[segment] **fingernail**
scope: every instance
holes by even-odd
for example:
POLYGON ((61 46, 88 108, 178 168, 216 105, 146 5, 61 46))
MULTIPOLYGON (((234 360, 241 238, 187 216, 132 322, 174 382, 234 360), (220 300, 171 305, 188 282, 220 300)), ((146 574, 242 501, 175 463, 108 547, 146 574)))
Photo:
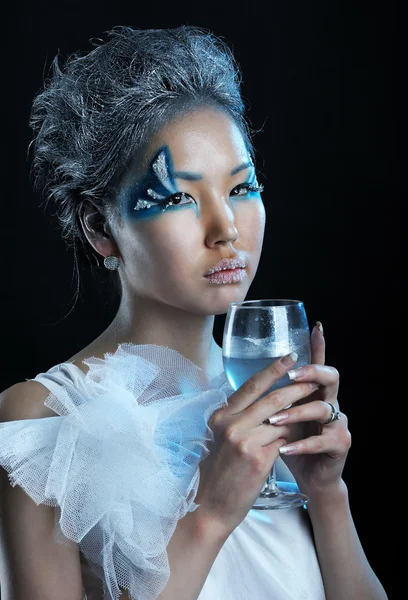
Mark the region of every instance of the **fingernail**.
POLYGON ((289 454, 294 452, 297 450, 297 446, 295 445, 285 445, 279 448, 280 455, 281 454, 289 454))
POLYGON ((316 324, 317 327, 322 335, 323 335, 323 327, 321 322, 319 321, 317 321, 316 324))
POLYGON ((289 413, 281 413, 274 415, 268 419, 271 424, 275 424, 283 421, 287 419, 289 415, 287 414, 289 413))
POLYGON ((287 374, 291 380, 295 380, 296 378, 300 378, 303 374, 304 376, 304 371, 300 366, 300 368, 293 370, 295 369, 289 370, 287 374))
POLYGON ((288 366, 296 362, 298 355, 296 352, 293 352, 288 355, 284 356, 281 360, 281 362, 284 366, 288 366))

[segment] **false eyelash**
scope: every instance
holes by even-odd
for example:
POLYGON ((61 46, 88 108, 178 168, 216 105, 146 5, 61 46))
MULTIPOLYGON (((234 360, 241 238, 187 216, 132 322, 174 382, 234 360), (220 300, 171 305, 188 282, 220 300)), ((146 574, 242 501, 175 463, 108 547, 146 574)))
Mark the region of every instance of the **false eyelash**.
MULTIPOLYGON (((188 193, 184 192, 177 192, 164 200, 157 203, 157 207, 158 206, 162 207, 163 211, 168 205, 173 204, 173 200, 174 196, 180 195, 184 197, 189 196, 191 197, 188 193)), ((179 203, 175 203, 176 207, 179 203)))
POLYGON ((248 193, 251 192, 261 193, 264 189, 264 187, 262 184, 258 185, 248 183, 244 183, 237 185, 236 188, 242 188, 242 187, 246 188, 248 193))
MULTIPOLYGON (((260 193, 264 191, 264 186, 263 184, 259 184, 258 186, 252 184, 247 186, 249 192, 250 191, 256 192, 260 193)), ((244 183, 243 185, 245 185, 244 183)))
MULTIPOLYGON (((177 195, 185 196, 189 196, 191 197, 188 193, 184 192, 177 192, 169 197, 163 200, 164 201, 157 202, 157 206, 161 206, 164 211, 167 206, 172 205, 172 198, 177 195)), ((259 185, 243 183, 241 186, 245 186, 247 188, 248 192, 252 191, 253 192, 261 193, 264 189, 263 183, 259 185)), ((177 205, 178 203, 174 204, 177 205)))

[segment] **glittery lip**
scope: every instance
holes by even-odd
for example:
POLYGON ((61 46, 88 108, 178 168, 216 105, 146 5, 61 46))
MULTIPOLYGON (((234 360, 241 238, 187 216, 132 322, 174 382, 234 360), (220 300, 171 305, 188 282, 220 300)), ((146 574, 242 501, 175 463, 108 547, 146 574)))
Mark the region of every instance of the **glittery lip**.
POLYGON ((242 268, 235 268, 237 269, 219 271, 205 277, 210 283, 215 284, 219 284, 238 283, 243 280, 246 276, 246 271, 242 268))
POLYGON ((215 265, 208 270, 204 275, 206 277, 213 274, 217 272, 239 268, 244 268, 247 266, 244 258, 240 255, 230 258, 225 258, 221 260, 215 265))

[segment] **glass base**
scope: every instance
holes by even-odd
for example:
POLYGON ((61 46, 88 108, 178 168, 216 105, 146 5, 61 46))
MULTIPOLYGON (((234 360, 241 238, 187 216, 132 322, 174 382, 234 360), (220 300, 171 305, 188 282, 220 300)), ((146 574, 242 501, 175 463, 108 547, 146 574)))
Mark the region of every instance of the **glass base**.
POLYGON ((262 492, 255 502, 252 508, 259 510, 276 510, 289 509, 301 507, 306 507, 308 500, 307 496, 295 490, 297 488, 292 483, 286 482, 278 482, 278 490, 274 492, 262 492))

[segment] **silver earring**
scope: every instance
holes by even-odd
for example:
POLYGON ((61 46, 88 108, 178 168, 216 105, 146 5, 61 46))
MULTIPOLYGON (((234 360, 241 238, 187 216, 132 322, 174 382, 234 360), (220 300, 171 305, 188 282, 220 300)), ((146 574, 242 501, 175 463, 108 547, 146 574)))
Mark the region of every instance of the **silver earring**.
POLYGON ((109 256, 104 258, 104 264, 107 269, 111 270, 115 270, 119 268, 120 264, 120 259, 114 256, 109 256))

